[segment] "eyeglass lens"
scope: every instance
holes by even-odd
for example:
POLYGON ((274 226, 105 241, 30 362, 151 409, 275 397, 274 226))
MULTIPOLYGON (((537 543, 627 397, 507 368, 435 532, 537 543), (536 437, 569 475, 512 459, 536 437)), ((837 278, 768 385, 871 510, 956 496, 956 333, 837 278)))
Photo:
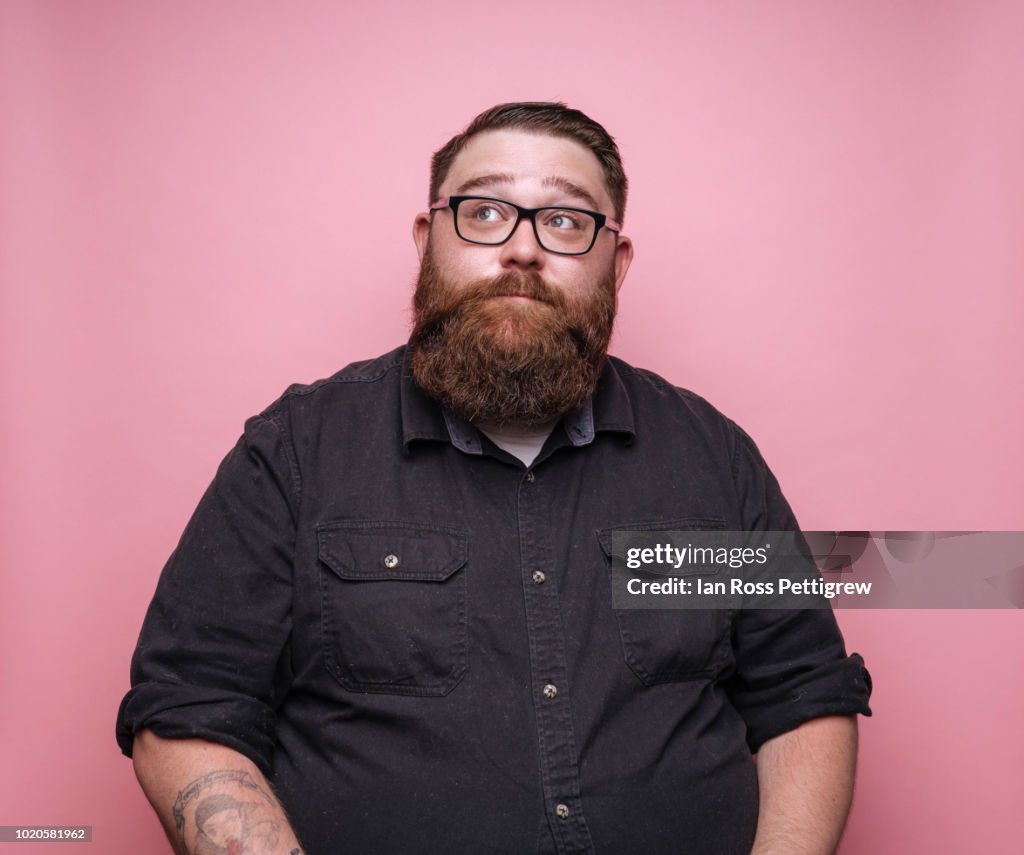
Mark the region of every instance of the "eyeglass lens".
MULTIPOLYGON (((584 252, 591 246, 596 228, 596 222, 591 215, 578 211, 553 207, 541 209, 536 215, 536 235, 542 247, 553 252, 572 253, 584 252)), ((517 223, 517 211, 515 207, 497 200, 481 199, 466 199, 458 206, 457 223, 459 233, 464 239, 485 244, 498 244, 508 238, 517 223)))

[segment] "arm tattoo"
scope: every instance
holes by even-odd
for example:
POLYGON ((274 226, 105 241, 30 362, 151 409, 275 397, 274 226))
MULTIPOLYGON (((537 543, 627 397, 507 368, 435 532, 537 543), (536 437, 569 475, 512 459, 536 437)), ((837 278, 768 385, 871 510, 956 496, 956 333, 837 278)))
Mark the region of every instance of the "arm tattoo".
MULTIPOLYGON (((172 810, 178 837, 186 855, 270 855, 276 850, 283 811, 276 799, 244 770, 217 770, 198 778, 180 791, 172 810)), ((300 850, 294 849, 290 855, 302 855, 300 850)))

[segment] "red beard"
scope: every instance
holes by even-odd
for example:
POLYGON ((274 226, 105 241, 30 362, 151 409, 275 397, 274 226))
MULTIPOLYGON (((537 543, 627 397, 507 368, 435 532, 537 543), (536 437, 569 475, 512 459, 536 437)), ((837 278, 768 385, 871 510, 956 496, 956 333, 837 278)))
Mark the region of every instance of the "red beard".
POLYGON ((546 284, 537 273, 510 272, 460 288, 442 279, 432 262, 429 246, 421 268, 414 299, 414 324, 410 340, 413 377, 426 392, 466 420, 534 427, 550 422, 583 405, 592 394, 605 360, 616 310, 614 269, 585 296, 571 296, 546 284), (494 299, 494 297, 530 296, 531 301, 494 299))

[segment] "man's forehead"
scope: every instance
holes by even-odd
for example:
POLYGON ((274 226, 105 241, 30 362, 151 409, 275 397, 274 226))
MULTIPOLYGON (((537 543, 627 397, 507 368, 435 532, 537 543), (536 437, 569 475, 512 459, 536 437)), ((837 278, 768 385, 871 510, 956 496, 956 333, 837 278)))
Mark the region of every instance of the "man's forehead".
POLYGON ((487 189, 567 197, 599 210, 610 210, 612 206, 600 162, 588 148, 569 138, 519 130, 497 130, 482 133, 472 138, 455 159, 440 189, 440 196, 479 192, 487 189))

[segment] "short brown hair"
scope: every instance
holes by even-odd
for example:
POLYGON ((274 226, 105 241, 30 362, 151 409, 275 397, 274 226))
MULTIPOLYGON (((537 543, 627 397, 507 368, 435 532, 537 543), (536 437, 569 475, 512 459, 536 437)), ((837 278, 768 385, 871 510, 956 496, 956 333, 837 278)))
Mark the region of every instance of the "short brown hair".
POLYGON ((483 132, 502 129, 518 129, 573 139, 589 149, 597 158, 602 168, 608 191, 615 209, 615 218, 622 223, 624 217, 628 184, 618 149, 614 140, 603 127, 580 111, 559 102, 515 102, 497 105, 477 115, 462 133, 454 137, 433 155, 431 166, 430 204, 438 198, 439 189, 457 156, 473 137, 483 132))

